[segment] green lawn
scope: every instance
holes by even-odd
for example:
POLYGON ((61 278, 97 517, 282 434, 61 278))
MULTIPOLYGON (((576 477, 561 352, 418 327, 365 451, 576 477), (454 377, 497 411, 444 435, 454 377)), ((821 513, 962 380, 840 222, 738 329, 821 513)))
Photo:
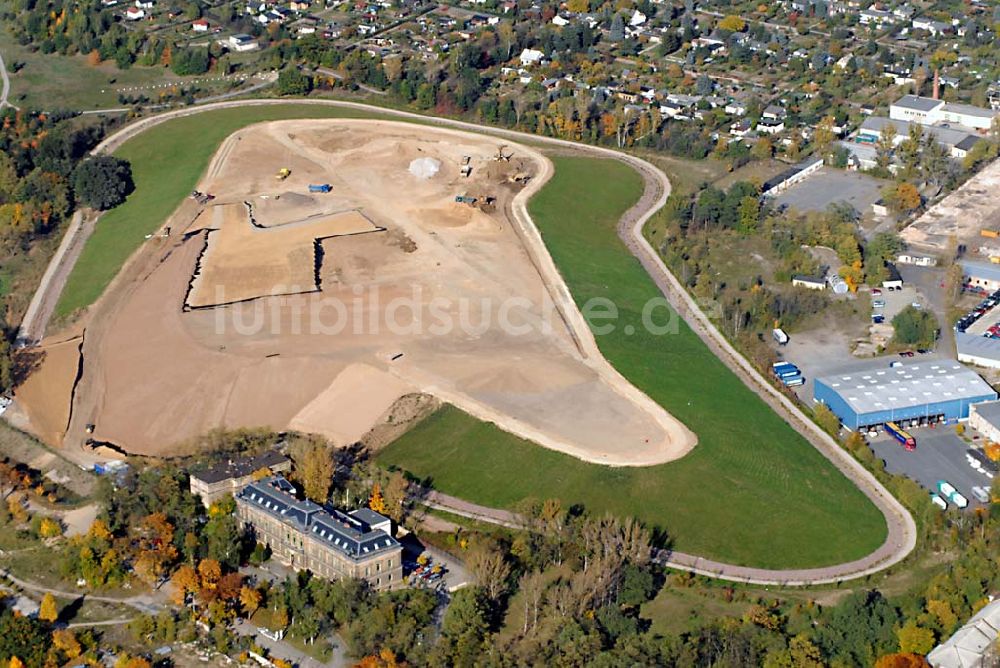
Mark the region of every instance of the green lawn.
POLYGON ((639 176, 623 164, 608 160, 555 157, 556 173, 551 182, 531 201, 529 209, 579 305, 594 297, 612 298, 621 312, 615 332, 597 338, 600 347, 612 364, 636 385, 688 425, 700 438, 695 451, 675 463, 653 467, 616 469, 590 464, 535 446, 447 407, 382 451, 378 460, 431 480, 437 489, 490 506, 510 506, 525 497, 557 497, 568 503, 582 503, 592 510, 632 515, 667 531, 677 549, 731 562, 764 567, 804 567, 831 564, 857 558, 875 549, 887 536, 883 517, 858 489, 746 387, 681 322, 676 334, 651 335, 641 326, 642 305, 659 294, 655 285, 615 235, 615 223, 621 212, 637 199, 641 186, 639 176))
POLYGON ((361 114, 343 109, 298 105, 237 108, 208 112, 167 122, 143 132, 120 147, 114 154, 131 161, 136 189, 125 203, 102 216, 69 277, 54 313, 55 318, 63 318, 94 303, 120 269, 125 261, 143 242, 146 235, 158 229, 194 187, 223 139, 240 128, 253 123, 284 118, 355 117, 361 114))

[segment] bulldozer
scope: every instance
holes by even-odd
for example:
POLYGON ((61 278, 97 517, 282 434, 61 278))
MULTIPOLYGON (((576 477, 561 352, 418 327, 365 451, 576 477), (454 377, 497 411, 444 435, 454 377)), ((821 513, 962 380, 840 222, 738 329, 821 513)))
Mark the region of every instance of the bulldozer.
POLYGON ((291 169, 284 167, 279 169, 276 175, 276 180, 282 181, 286 179, 291 173, 291 169))

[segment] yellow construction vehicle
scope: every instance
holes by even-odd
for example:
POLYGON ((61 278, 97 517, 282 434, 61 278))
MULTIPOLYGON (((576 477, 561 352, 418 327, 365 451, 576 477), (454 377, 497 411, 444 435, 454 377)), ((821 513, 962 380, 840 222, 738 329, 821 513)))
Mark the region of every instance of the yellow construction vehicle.
POLYGON ((276 179, 280 181, 285 180, 291 173, 291 169, 283 167, 278 171, 276 175, 276 179))

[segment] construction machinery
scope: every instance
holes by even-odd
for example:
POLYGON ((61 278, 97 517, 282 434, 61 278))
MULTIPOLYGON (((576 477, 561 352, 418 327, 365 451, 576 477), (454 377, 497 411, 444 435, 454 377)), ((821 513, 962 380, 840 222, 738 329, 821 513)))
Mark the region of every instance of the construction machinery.
POLYGON ((201 193, 200 191, 194 190, 191 194, 192 199, 193 199, 198 203, 203 205, 216 198, 215 196, 209 193, 201 193))
POLYGON ((519 184, 525 184, 531 179, 531 175, 525 172, 517 172, 509 177, 508 180, 509 182, 519 184))
POLYGON ((513 155, 513 151, 505 152, 507 145, 502 143, 498 148, 496 155, 494 156, 494 160, 497 161, 509 162, 513 155))
POLYGON ((308 187, 308 191, 311 193, 327 193, 331 192, 332 188, 330 184, 310 184, 308 187))
POLYGON ((291 172, 289 168, 284 167, 279 169, 276 175, 276 180, 282 181, 286 179, 290 176, 291 172))

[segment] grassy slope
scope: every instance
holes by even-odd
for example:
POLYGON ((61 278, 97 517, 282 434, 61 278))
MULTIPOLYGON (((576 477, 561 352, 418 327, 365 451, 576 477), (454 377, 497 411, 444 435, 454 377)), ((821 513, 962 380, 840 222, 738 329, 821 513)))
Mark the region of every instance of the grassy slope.
POLYGON ((598 337, 600 348, 617 369, 696 432, 701 442, 691 454, 672 464, 639 469, 613 469, 589 464, 533 446, 449 408, 440 412, 380 453, 379 460, 432 479, 437 489, 489 505, 508 506, 525 497, 556 497, 594 509, 634 515, 669 532, 678 549, 737 563, 769 567, 817 566, 857 558, 877 548, 887 531, 881 514, 855 487, 736 378, 683 323, 674 335, 656 336, 645 333, 640 320, 642 305, 659 294, 656 287, 617 237, 614 226, 620 213, 636 200, 642 186, 636 173, 617 162, 582 158, 555 158, 556 176, 530 203, 531 212, 578 303, 600 296, 613 298, 622 313, 616 333, 598 337), (630 323, 638 334, 623 333, 630 323))
POLYGON ((56 318, 64 317, 94 302, 118 272, 126 259, 143 241, 145 236, 158 228, 195 186, 222 140, 234 131, 251 123, 284 118, 351 117, 359 115, 348 110, 288 105, 226 109, 171 121, 150 129, 125 143, 115 154, 132 162, 136 190, 125 203, 102 217, 69 277, 54 314, 56 318))

